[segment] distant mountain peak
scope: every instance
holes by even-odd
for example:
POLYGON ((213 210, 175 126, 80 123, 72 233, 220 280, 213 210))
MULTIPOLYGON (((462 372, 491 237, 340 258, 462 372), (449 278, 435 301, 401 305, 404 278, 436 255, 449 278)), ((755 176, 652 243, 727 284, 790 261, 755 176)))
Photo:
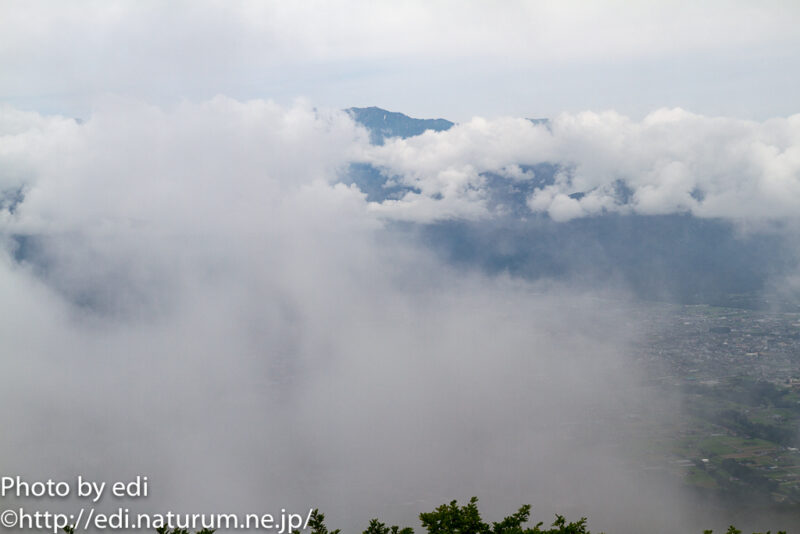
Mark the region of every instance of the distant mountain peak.
POLYGON ((453 126, 453 122, 443 119, 417 119, 398 112, 393 112, 374 106, 361 108, 353 107, 346 110, 354 120, 368 129, 370 133, 370 139, 373 144, 383 144, 386 138, 397 137, 406 138, 422 134, 427 130, 442 131, 447 130, 453 126))

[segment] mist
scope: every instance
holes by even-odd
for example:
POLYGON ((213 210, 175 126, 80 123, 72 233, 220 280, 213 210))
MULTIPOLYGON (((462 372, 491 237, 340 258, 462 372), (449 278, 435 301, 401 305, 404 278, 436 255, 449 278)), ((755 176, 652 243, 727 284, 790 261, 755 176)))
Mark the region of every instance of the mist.
POLYGON ((361 190, 336 182, 353 155, 368 149, 368 134, 343 112, 320 112, 301 102, 287 108, 265 101, 240 102, 224 98, 166 109, 114 97, 83 122, 3 109, 3 191, 18 192, 2 211, 3 253, 0 269, 4 369, 1 454, 4 470, 29 478, 121 480, 143 474, 150 479, 151 497, 128 505, 137 511, 259 512, 320 507, 333 527, 362 530, 371 517, 418 527, 416 516, 447 501, 479 495, 486 518, 498 520, 524 503, 533 504, 533 520, 549 522, 555 513, 589 516, 591 529, 619 532, 697 527, 676 483, 642 476, 629 459, 638 446, 624 418, 663 400, 643 386, 632 348, 643 332, 625 292, 463 270, 443 260, 422 241, 377 217, 361 190))
MULTIPOLYGON (((370 518, 419 528, 417 515, 448 501, 478 496, 486 519, 497 521, 526 503, 533 504, 533 522, 588 516, 592 532, 689 532, 760 520, 687 490, 678 478, 647 470, 648 439, 637 420, 655 427, 674 421, 689 400, 650 386, 640 347, 663 325, 653 322, 648 297, 615 269, 629 258, 605 265, 577 235, 598 224, 592 217, 644 217, 633 193, 630 206, 609 201, 604 212, 552 220, 532 234, 508 232, 509 221, 542 224, 537 196, 562 187, 564 196, 589 176, 603 193, 602 169, 616 166, 602 145, 579 155, 574 139, 592 137, 597 122, 565 137, 556 127, 504 119, 492 122, 476 119, 453 130, 372 146, 369 132, 344 111, 318 109, 301 100, 290 106, 222 97, 165 108, 124 97, 107 97, 83 120, 3 108, 0 114, 0 203, 3 372, 0 381, 4 404, 0 450, 4 471, 31 480, 88 478, 107 481, 149 477, 150 497, 124 504, 136 512, 236 513, 323 510, 331 527, 362 531, 370 518), (346 179, 354 161, 373 164, 408 192, 377 200, 346 179), (463 224, 481 254, 454 259, 451 239, 430 237, 446 224, 463 224), (498 173, 528 191, 526 204, 515 208, 499 201, 484 173, 498 173), (572 170, 548 185, 525 167, 572 153, 572 170), (480 260, 527 249, 537 250, 521 270, 508 263, 488 269, 480 260), (569 274, 543 268, 543 250, 583 269, 569 274)), ((791 250, 791 214, 764 220, 777 198, 769 195, 751 201, 750 212, 729 218, 725 243, 748 250, 748 236, 768 235, 791 250)), ((771 292, 790 286, 797 270, 793 256, 763 279, 771 292)), ((639 158, 627 176, 636 177, 664 154, 633 147, 639 158)), ((708 180, 710 161, 681 183, 685 193, 708 180)), ((666 195, 661 211, 683 213, 682 195, 666 195)), ((650 277, 651 291, 667 299, 673 288, 650 277)), ((753 166, 734 178, 745 184, 763 177, 753 166)), ((691 142, 675 160, 697 161, 691 142)), ((608 127, 641 128, 612 115, 608 127)), ((52 502, 52 509, 70 510, 75 501, 52 502)), ((747 133, 771 127, 742 123, 747 133)), ((106 499, 100 505, 114 511, 119 503, 106 499)), ((628 254, 653 254, 632 246, 628 254)), ((630 184, 647 190, 651 182, 630 184)))

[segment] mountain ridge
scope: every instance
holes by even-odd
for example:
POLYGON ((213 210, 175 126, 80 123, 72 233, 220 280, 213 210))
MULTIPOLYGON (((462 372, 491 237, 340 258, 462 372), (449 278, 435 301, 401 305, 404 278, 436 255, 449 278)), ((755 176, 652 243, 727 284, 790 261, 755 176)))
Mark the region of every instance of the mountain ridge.
POLYGON ((399 112, 393 112, 374 106, 361 108, 353 107, 344 110, 357 122, 367 128, 370 133, 370 139, 373 144, 382 145, 386 139, 394 137, 407 138, 422 134, 427 130, 440 131, 445 131, 456 124, 443 118, 431 119, 417 119, 399 112))

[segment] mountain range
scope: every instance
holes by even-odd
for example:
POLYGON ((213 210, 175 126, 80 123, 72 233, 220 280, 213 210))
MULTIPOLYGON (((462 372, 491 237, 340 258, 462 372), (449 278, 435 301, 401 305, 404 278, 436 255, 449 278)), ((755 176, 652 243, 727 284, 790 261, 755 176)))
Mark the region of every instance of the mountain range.
MULTIPOLYGON (((612 213, 557 222, 542 214, 529 212, 526 201, 535 189, 550 184, 559 168, 559 161, 521 167, 523 171, 533 170, 534 181, 512 180, 493 173, 484 173, 489 205, 504 204, 504 213, 482 221, 454 219, 429 223, 394 223, 398 227, 417 236, 442 258, 459 268, 479 270, 491 274, 506 273, 532 280, 556 280, 589 287, 611 286, 629 291, 640 298, 690 304, 713 304, 754 308, 800 309, 797 297, 786 287, 785 279, 797 271, 798 259, 794 247, 786 246, 786 234, 769 231, 744 233, 731 222, 723 219, 701 218, 687 214, 649 215, 612 213)), ((373 143, 382 144, 390 137, 409 138, 429 130, 444 131, 454 126, 453 122, 442 119, 418 119, 376 107, 347 109, 353 119, 368 129, 373 143)), ((372 203, 401 197, 415 188, 401 185, 370 163, 352 163, 341 178, 343 182, 357 185, 372 203)), ((530 119, 546 125, 548 119, 530 119)))

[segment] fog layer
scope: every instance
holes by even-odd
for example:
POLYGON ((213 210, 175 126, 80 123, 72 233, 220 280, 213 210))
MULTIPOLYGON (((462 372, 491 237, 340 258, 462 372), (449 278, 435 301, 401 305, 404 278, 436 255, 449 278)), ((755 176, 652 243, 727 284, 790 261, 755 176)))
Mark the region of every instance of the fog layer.
POLYGON ((334 526, 362 530, 371 516, 416 525, 416 515, 448 500, 480 495, 489 520, 531 502, 535 520, 548 521, 554 512, 589 516, 593 530, 641 532, 642 525, 684 528, 689 513, 675 487, 636 474, 628 461, 637 444, 622 423, 628 413, 662 400, 645 395, 629 348, 640 332, 636 315, 616 293, 457 271, 406 233, 395 232, 359 189, 337 183, 350 162, 373 152, 367 133, 342 112, 321 112, 302 102, 287 108, 263 101, 240 102, 220 97, 201 103, 185 103, 166 110, 131 101, 110 98, 83 122, 4 109, 0 115, 0 168, 2 252, 0 259, 0 334, 3 356, 1 470, 33 479, 88 477, 109 481, 147 474, 153 495, 135 506, 156 511, 267 513, 281 509, 323 508, 334 526))

